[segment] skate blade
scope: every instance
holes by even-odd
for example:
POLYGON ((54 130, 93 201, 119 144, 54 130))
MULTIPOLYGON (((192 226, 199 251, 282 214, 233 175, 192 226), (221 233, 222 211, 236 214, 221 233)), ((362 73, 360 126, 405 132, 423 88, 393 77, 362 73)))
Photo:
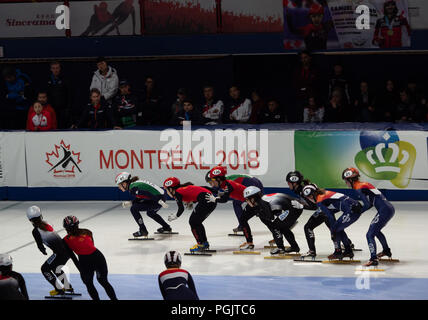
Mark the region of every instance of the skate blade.
POLYGON ((271 259, 275 260, 286 259, 294 259, 296 257, 300 256, 300 254, 282 254, 284 255, 279 255, 267 256, 263 258, 266 259, 271 259))
POLYGON ((175 235, 180 233, 177 232, 165 232, 161 233, 157 232, 154 232, 154 234, 165 235, 175 235))
POLYGON ((184 255, 189 256, 212 256, 212 254, 203 252, 193 253, 186 253, 188 252, 184 253, 184 255))
POLYGON ((68 296, 82 296, 82 294, 78 293, 67 293, 67 292, 63 295, 68 296))
POLYGON ((300 259, 296 259, 292 260, 295 262, 299 262, 314 263, 322 263, 322 260, 316 260, 308 259, 310 260, 300 259))
POLYGON ((398 259, 392 259, 386 258, 388 259, 378 259, 379 262, 386 263, 397 263, 401 261, 398 259))
MULTIPOLYGON (((274 249, 278 247, 275 245, 268 245, 270 246, 265 245, 264 248, 265 249, 274 249)), ((285 246, 285 249, 289 249, 290 247, 289 246, 285 246)))
POLYGON ((259 251, 243 250, 239 250, 241 251, 233 251, 233 254, 250 255, 259 255, 262 253, 259 251))
POLYGON ((45 299, 49 299, 62 300, 72 300, 72 297, 71 296, 63 295, 57 295, 55 296, 45 296, 45 299))
POLYGON ((136 238, 130 238, 127 240, 132 241, 143 241, 156 240, 153 238, 140 238, 134 237, 136 238))
POLYGON ((246 236, 242 233, 231 233, 229 234, 227 235, 229 236, 246 236))
POLYGON ((350 264, 361 263, 361 261, 359 260, 323 260, 322 263, 337 264, 350 264))
POLYGON ((372 268, 368 267, 364 269, 358 269, 355 271, 363 272, 367 271, 372 272, 383 272, 386 270, 384 269, 372 268))

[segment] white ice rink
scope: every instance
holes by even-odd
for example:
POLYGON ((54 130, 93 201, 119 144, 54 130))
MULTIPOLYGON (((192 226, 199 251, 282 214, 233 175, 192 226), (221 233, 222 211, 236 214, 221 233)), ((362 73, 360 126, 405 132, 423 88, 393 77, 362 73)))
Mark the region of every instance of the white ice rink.
MULTIPOLYGON (((269 250, 263 248, 272 237, 264 225, 255 217, 249 222, 252 228, 256 250, 261 251, 261 255, 233 255, 233 251, 244 241, 244 237, 231 237, 227 235, 238 224, 231 204, 220 204, 204 223, 211 248, 218 251, 210 257, 194 256, 183 256, 183 267, 193 275, 200 299, 390 299, 428 299, 428 202, 393 202, 396 209, 396 214, 383 230, 393 254, 393 258, 400 259, 398 264, 383 264, 379 266, 385 272, 360 272, 361 265, 336 265, 317 263, 298 263, 291 260, 266 260, 263 256, 269 256, 269 250)), ((14 270, 24 274, 31 299, 42 299, 52 289, 40 272, 40 267, 48 257, 41 254, 36 246, 31 233, 32 227, 25 215, 27 207, 35 204, 41 207, 44 219, 57 230, 62 230, 62 219, 68 215, 75 215, 81 220, 81 227, 90 229, 93 233, 96 247, 105 255, 109 270, 109 279, 115 289, 119 299, 161 299, 156 276, 164 270, 163 257, 167 250, 177 250, 184 254, 195 242, 188 224, 190 212, 186 210, 180 218, 170 223, 174 231, 179 231, 179 236, 152 235, 159 225, 143 213, 143 219, 151 235, 155 237, 156 241, 127 241, 138 228, 128 209, 122 209, 120 202, 8 202, 0 202, 0 253, 9 252, 14 260, 14 270)), ((360 219, 346 230, 349 237, 362 252, 355 252, 354 258, 366 262, 369 256, 365 234, 376 211, 372 209, 362 215, 360 219)), ((324 260, 333 250, 329 232, 324 224, 315 229, 318 258, 324 260)), ((312 212, 304 211, 293 231, 302 253, 308 250, 303 228, 312 212)), ((81 299, 90 299, 73 263, 70 259, 71 283, 82 295, 81 299)), ((165 218, 177 208, 173 202, 168 202, 171 208, 158 211, 165 218)), ((107 298, 103 289, 97 284, 101 298, 107 298)), ((60 236, 65 236, 65 231, 59 231, 60 236)), ((378 242, 378 252, 382 248, 378 242)))

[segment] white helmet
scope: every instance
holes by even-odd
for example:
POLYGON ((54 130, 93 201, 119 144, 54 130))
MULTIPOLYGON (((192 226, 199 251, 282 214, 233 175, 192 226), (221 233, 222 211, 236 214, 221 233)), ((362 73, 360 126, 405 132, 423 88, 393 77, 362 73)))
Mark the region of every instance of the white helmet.
POLYGON ((116 185, 118 185, 123 182, 129 180, 131 178, 131 174, 127 172, 122 172, 120 173, 116 176, 115 181, 116 185))
POLYGON ((169 251, 165 254, 164 258, 164 262, 166 266, 167 267, 172 264, 173 265, 181 265, 182 261, 180 253, 177 251, 169 251))
POLYGON ((257 194, 261 194, 261 190, 258 187, 254 186, 250 186, 245 189, 244 190, 243 194, 244 198, 248 198, 257 194))
POLYGON ((32 206, 27 209, 27 216, 29 220, 33 219, 34 218, 41 217, 41 211, 39 207, 37 206, 32 206))
POLYGON ((13 263, 12 257, 8 254, 0 254, 0 266, 11 266, 13 263))

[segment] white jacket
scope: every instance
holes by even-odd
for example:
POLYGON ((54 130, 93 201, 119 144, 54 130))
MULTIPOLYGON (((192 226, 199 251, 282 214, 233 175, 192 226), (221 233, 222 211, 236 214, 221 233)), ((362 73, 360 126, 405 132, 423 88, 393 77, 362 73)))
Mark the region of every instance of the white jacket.
POLYGON ((245 99, 243 103, 242 103, 238 106, 232 106, 230 112, 230 119, 233 120, 240 122, 247 122, 249 119, 251 115, 252 107, 251 101, 247 98, 248 99, 245 99))
MULTIPOLYGON (((224 105, 222 101, 218 99, 218 101, 209 106, 205 103, 202 107, 202 114, 204 118, 208 120, 212 120, 212 124, 218 123, 220 119, 221 120, 224 109, 224 105)), ((211 122, 207 123, 211 125, 211 122)))
POLYGON ((95 71, 91 82, 90 89, 96 88, 100 91, 102 96, 107 100, 108 100, 114 97, 118 90, 119 84, 119 79, 117 73, 115 69, 109 66, 108 72, 107 72, 106 76, 101 75, 99 70, 95 71))

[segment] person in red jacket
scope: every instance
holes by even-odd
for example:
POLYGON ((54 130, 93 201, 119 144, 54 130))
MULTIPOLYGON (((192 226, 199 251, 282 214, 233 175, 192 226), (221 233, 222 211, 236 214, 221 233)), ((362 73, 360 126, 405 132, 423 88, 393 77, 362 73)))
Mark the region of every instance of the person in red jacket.
POLYGON ((170 222, 180 217, 184 210, 184 204, 193 203, 197 203, 193 210, 189 219, 189 223, 191 227, 191 230, 197 242, 190 250, 191 253, 204 251, 209 249, 209 245, 204 227, 202 223, 214 210, 216 207, 216 202, 210 200, 213 196, 210 190, 199 186, 196 186, 189 182, 182 185, 178 178, 174 177, 170 177, 164 181, 163 185, 169 196, 175 199, 178 206, 178 210, 176 214, 172 214, 167 218, 170 222))
POLYGON ((27 127, 26 129, 30 131, 45 131, 52 130, 53 128, 51 115, 48 111, 43 109, 43 107, 40 102, 35 102, 30 111, 28 115, 27 122, 27 127))
POLYGON ((410 26, 408 20, 404 17, 403 13, 399 15, 398 8, 395 0, 387 0, 384 4, 384 16, 376 21, 374 36, 372 43, 379 46, 381 48, 398 48, 403 46, 402 41, 402 29, 404 26, 409 37, 411 32, 410 26))
POLYGON ((83 282, 86 286, 89 294, 93 300, 100 300, 98 293, 93 283, 93 279, 95 272, 98 281, 105 290, 111 300, 117 300, 116 294, 107 277, 108 271, 106 260, 104 256, 94 245, 93 233, 87 229, 80 229, 78 217, 72 216, 66 216, 63 221, 63 226, 67 232, 67 236, 63 238, 66 250, 68 251, 70 257, 78 268, 83 282), (79 259, 77 259, 74 253, 78 255, 79 259))

